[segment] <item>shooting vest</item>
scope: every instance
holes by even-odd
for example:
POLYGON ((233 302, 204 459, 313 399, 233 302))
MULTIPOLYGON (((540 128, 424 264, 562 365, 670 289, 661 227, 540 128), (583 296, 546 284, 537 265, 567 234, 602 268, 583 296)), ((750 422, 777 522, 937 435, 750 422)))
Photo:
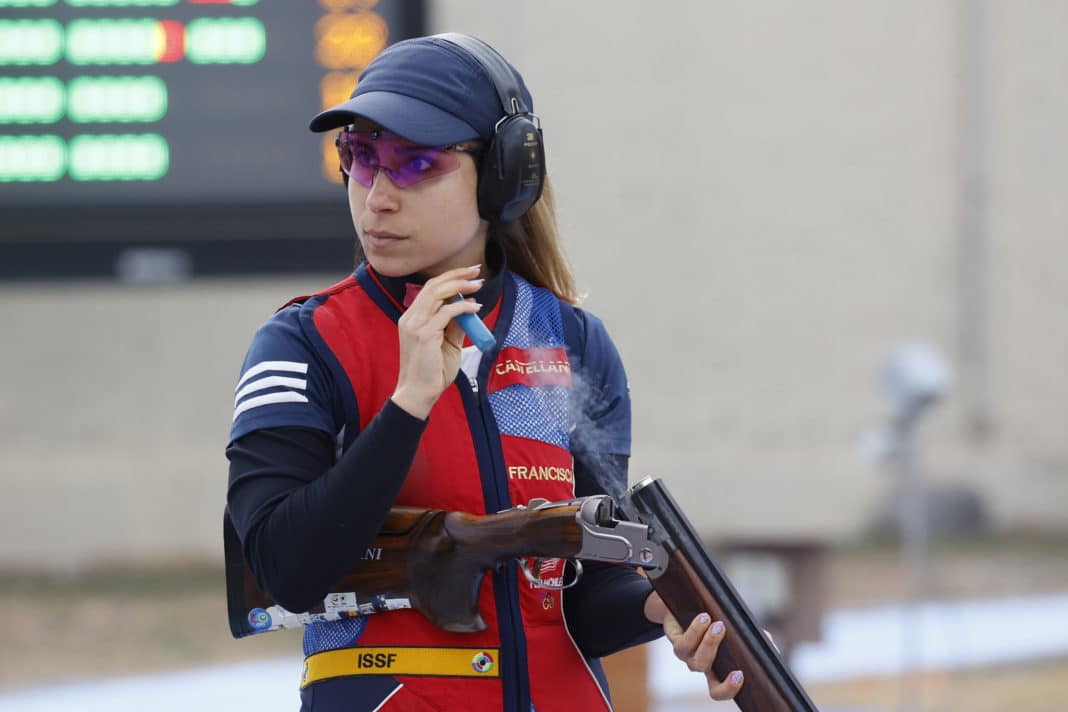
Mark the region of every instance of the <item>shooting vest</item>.
MULTIPOLYGON (((304 645, 306 656, 347 648, 366 649, 353 674, 307 683, 302 695, 307 707, 330 709, 342 686, 350 706, 356 697, 367 701, 371 710, 512 710, 516 712, 566 710, 605 710, 610 708, 596 677, 570 637, 563 620, 561 592, 532 587, 513 564, 484 576, 479 596, 479 612, 489 628, 479 633, 451 633, 435 627, 418 611, 399 610, 307 627, 304 645)), ((396 504, 485 514, 528 502, 535 497, 563 501, 574 496, 573 462, 569 447, 571 376, 561 305, 551 292, 535 287, 513 273, 505 273, 500 304, 488 321, 498 340, 495 350, 482 356, 477 378, 472 381, 462 371, 433 407, 413 463, 396 504)), ((301 312, 302 327, 329 367, 346 403, 342 447, 348 447, 390 396, 398 378, 399 356, 396 322, 402 311, 363 264, 352 277, 309 299, 301 312)), ((563 561, 544 564, 540 573, 546 579, 563 576, 563 561)))

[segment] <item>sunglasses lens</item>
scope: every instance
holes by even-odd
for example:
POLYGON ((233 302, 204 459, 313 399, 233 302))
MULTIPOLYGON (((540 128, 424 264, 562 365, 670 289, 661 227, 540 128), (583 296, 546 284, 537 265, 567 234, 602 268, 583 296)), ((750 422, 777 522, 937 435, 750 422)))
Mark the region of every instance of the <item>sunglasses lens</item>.
POLYGON ((374 175, 378 168, 377 161, 367 142, 362 141, 357 133, 343 130, 338 137, 337 145, 341 170, 352 179, 367 187, 372 185, 374 175))
POLYGON ((341 167, 345 174, 365 187, 371 187, 376 174, 381 169, 398 188, 406 188, 416 183, 436 177, 455 170, 460 167, 460 158, 457 152, 447 147, 428 147, 414 144, 389 134, 373 134, 369 132, 355 132, 342 130, 337 142, 341 167))
POLYGON ((389 175, 398 187, 407 187, 413 184, 439 176, 457 169, 460 164, 460 158, 456 152, 442 148, 409 147, 402 147, 394 154, 396 167, 389 175))

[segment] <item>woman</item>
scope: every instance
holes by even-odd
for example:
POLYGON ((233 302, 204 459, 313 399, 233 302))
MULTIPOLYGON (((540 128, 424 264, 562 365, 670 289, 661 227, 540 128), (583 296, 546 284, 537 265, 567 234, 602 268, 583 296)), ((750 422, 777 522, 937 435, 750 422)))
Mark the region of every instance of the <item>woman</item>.
MULTIPOLYGON (((625 488, 630 441, 630 405, 622 363, 600 320, 579 308, 572 276, 558 244, 550 185, 541 186, 540 131, 523 128, 513 142, 499 86, 517 98, 506 113, 527 115, 533 104, 520 75, 487 45, 460 35, 411 39, 388 48, 365 70, 350 100, 314 118, 313 131, 338 130, 339 157, 363 259, 352 276, 322 293, 288 303, 256 333, 239 380, 228 456, 231 462, 228 504, 249 562, 263 588, 288 609, 302 611, 321 601, 333 583, 354 568, 394 504, 489 513, 542 497, 553 501, 625 488), (467 343, 456 318, 477 314, 493 332, 496 344, 484 353, 467 343), (518 165, 518 187, 496 185, 501 161, 518 165)), ((710 671, 724 628, 701 615, 683 632, 645 579, 626 567, 589 565, 578 586, 563 593, 532 586, 518 577, 515 564, 487 574, 479 593, 479 612, 489 627, 480 633, 446 633, 411 609, 307 626, 301 698, 306 710, 608 710, 607 690, 597 658, 668 632, 679 657, 707 675, 712 698, 730 699, 742 685, 740 671, 721 683, 710 671)), ((542 578, 562 576, 562 561, 542 566, 542 578)))

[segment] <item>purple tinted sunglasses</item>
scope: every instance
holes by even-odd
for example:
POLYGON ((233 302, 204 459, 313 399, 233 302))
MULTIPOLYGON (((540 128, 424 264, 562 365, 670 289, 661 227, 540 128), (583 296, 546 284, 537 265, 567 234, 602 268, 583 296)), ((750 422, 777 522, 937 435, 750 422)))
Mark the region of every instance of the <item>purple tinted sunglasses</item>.
POLYGON ((342 172, 364 187, 371 187, 377 171, 382 170, 398 188, 406 188, 414 184, 458 169, 460 164, 459 152, 478 153, 480 147, 464 144, 455 144, 437 147, 430 147, 412 143, 390 132, 375 130, 359 131, 347 126, 339 132, 336 141, 342 172))

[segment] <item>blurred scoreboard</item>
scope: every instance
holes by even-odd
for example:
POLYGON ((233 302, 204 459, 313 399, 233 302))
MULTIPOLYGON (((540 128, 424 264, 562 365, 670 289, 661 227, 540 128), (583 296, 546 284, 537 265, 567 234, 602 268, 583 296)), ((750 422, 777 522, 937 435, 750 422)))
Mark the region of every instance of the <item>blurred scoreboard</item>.
MULTIPOLYGON (((332 135, 311 134, 306 125, 315 112, 347 99, 361 70, 388 44, 423 33, 423 2, 403 0, 0 0, 0 216, 0 277, 23 276, 10 259, 31 259, 37 244, 71 242, 175 244, 205 239, 204 229, 217 239, 324 238, 335 231, 338 206, 346 214, 332 135), (278 215, 287 211, 307 214, 308 220, 292 219, 288 235, 279 234, 278 215), (232 226, 231 234, 202 224, 221 220, 232 226), (22 245, 13 253, 4 244, 22 245)), ((27 274, 42 271, 27 264, 27 274)))

